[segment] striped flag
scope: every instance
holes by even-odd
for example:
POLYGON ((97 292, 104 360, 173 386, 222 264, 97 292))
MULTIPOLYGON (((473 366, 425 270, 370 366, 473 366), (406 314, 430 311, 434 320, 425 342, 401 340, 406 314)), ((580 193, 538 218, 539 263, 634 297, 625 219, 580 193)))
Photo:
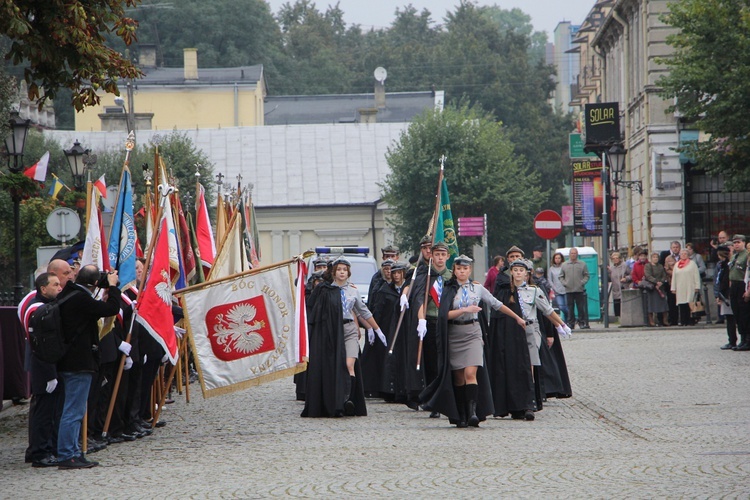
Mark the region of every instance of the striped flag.
POLYGON ((39 161, 25 170, 24 170, 23 174, 28 177, 36 181, 40 182, 44 182, 46 179, 47 169, 50 155, 49 151, 46 151, 39 161))

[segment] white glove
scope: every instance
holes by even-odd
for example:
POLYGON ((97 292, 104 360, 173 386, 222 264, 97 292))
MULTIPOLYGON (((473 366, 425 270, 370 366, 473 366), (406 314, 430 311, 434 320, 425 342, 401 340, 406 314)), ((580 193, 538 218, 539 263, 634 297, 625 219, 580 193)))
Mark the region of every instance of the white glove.
POLYGON ((56 378, 51 380, 47 381, 46 386, 46 393, 50 394, 54 391, 58 384, 58 382, 56 378))
POLYGON ((569 338, 572 334, 571 330, 570 329, 567 325, 563 324, 564 325, 557 325, 556 328, 557 333, 563 338, 569 338))
POLYGON ((373 329, 372 328, 368 328, 367 331, 368 341, 370 345, 373 345, 375 340, 375 333, 373 329))
POLYGON ((419 319, 418 321, 417 332, 420 340, 423 340, 427 332, 427 326, 426 319, 419 319))
POLYGON ((147 354, 144 354, 143 359, 143 364, 145 365, 147 361, 147 354))
POLYGON ((184 334, 185 334, 186 330, 180 327, 176 326, 174 326, 174 328, 177 339, 182 339, 184 334))
POLYGON ((385 335, 382 331, 381 328, 378 328, 374 331, 376 332, 380 340, 383 344, 383 345, 387 347, 387 340, 385 335))
POLYGON ((127 342, 123 341, 118 345, 118 350, 124 354, 125 356, 129 356, 132 348, 131 344, 127 342))
POLYGON ((563 327, 565 331, 566 335, 566 338, 571 338, 572 336, 572 331, 570 327, 566 324, 564 324, 563 327))
POLYGON ((126 371, 132 368, 133 364, 133 361, 131 357, 129 356, 128 356, 125 358, 124 369, 126 371))
POLYGON ((409 308, 409 303, 408 298, 405 293, 400 296, 400 301, 401 311, 404 311, 409 308))
POLYGON ((162 357, 161 362, 162 363, 164 363, 169 359, 167 354, 166 354, 162 357))

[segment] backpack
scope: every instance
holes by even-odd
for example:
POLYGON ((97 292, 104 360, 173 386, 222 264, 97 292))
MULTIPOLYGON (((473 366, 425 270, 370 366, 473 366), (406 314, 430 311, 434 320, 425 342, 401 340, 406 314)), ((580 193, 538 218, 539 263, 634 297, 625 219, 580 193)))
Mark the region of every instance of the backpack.
POLYGON ((56 363, 67 353, 68 345, 64 340, 60 310, 60 306, 77 293, 71 293, 59 300, 56 299, 41 305, 33 312, 29 320, 29 340, 32 352, 39 360, 49 363, 56 363))

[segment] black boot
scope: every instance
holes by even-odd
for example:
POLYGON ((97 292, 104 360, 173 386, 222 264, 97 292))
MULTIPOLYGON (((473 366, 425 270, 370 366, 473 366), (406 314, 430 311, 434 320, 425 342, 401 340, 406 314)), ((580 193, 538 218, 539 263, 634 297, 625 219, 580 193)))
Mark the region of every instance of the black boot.
POLYGON ((458 411, 458 420, 457 424, 456 424, 458 428, 466 428, 467 424, 465 402, 465 385, 457 386, 454 385, 454 396, 458 411))
POLYGON ((351 384, 350 394, 348 399, 344 405, 344 414, 347 416, 355 416, 355 405, 353 401, 356 388, 356 379, 354 376, 350 376, 350 380, 351 384))
POLYGON ((466 413, 468 426, 478 427, 479 423, 479 420, 476 414, 476 404, 478 393, 478 384, 466 384, 465 387, 466 413))
POLYGON ((737 346, 732 348, 732 350, 737 351, 749 351, 750 349, 750 335, 744 334, 740 334, 740 342, 737 346))

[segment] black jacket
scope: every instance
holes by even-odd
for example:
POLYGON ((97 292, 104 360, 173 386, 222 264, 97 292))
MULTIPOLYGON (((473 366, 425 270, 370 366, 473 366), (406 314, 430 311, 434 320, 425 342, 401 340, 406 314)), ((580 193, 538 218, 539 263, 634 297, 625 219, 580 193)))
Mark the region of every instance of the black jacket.
MULTIPOLYGON (((57 378, 57 370, 55 364, 42 361, 33 354, 27 336, 26 345, 26 355, 25 364, 26 370, 30 372, 31 386, 32 393, 37 395, 46 394, 46 388, 47 382, 57 378)), ((48 303, 50 300, 37 293, 36 297, 30 301, 29 306, 38 303, 48 303)))
POLYGON ((115 286, 109 287, 107 301, 96 300, 83 286, 68 282, 58 297, 60 299, 70 294, 76 294, 60 306, 63 333, 65 340, 69 345, 67 353, 57 364, 58 371, 65 372, 94 372, 98 370, 99 360, 99 328, 97 322, 99 318, 114 316, 119 312, 120 306, 121 290, 115 286))

